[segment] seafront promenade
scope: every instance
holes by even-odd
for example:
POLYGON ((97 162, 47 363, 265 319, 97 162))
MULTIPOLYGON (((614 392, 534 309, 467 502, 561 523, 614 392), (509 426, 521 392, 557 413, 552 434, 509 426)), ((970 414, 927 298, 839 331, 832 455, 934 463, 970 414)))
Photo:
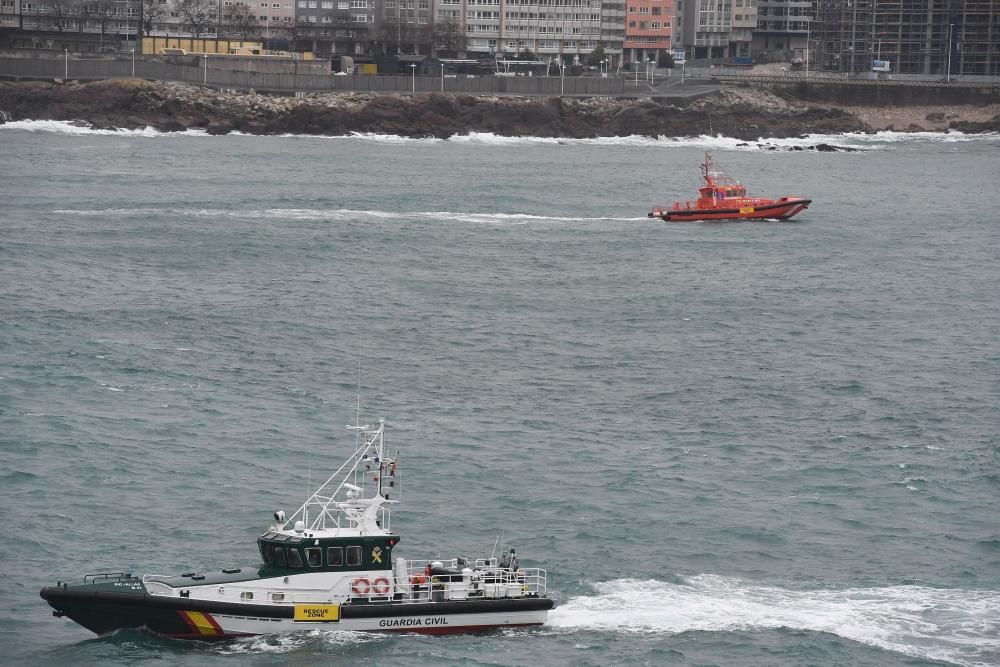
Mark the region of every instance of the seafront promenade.
POLYGON ((663 98, 681 103, 729 86, 762 87, 799 99, 845 105, 885 105, 990 104, 1000 102, 1000 80, 995 77, 969 77, 948 81, 912 76, 875 80, 866 75, 846 76, 838 73, 790 71, 771 66, 748 69, 714 67, 659 69, 642 72, 613 72, 605 77, 588 72, 581 76, 488 76, 443 74, 439 76, 393 75, 344 75, 327 72, 319 62, 307 67, 296 62, 256 64, 252 59, 240 58, 239 68, 230 56, 194 55, 179 57, 158 57, 124 56, 100 59, 75 57, 68 52, 60 56, 0 55, 0 80, 87 81, 135 78, 158 81, 192 83, 229 91, 254 91, 290 95, 324 92, 343 92, 412 94, 438 92, 469 95, 663 98))

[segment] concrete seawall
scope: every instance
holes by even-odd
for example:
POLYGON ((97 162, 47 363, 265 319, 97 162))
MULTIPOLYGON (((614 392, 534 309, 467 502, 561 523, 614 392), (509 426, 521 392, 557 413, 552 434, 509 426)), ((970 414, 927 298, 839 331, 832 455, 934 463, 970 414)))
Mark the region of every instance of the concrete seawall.
POLYGON ((804 101, 849 106, 870 106, 875 107, 949 105, 983 105, 1000 103, 1000 84, 955 82, 947 83, 900 81, 842 81, 826 79, 811 81, 778 77, 745 77, 725 75, 715 79, 724 84, 766 88, 784 96, 804 101))

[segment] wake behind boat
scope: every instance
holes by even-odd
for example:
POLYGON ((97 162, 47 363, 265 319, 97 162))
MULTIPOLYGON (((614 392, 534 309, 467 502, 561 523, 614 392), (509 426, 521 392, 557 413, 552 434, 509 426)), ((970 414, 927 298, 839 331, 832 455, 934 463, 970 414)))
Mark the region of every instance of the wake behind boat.
POLYGON ((543 624, 554 603, 546 594, 546 570, 520 567, 513 548, 500 559, 493 557, 470 561, 463 558, 412 560, 392 556, 400 537, 391 531, 389 505, 400 502, 401 482, 398 451, 391 457, 385 452, 383 420, 376 427, 354 426, 359 436, 354 453, 289 519, 280 511, 274 513, 275 523, 257 539, 262 564, 169 576, 108 573, 86 575, 82 584, 61 583, 41 590, 40 594, 54 609, 53 616, 65 616, 100 635, 124 628, 143 628, 167 637, 202 640, 319 629, 366 631, 398 631, 441 634, 543 624))
POLYGON ((795 196, 784 196, 777 200, 747 195, 746 188, 717 168, 710 153, 706 151, 704 161, 701 168, 705 185, 699 188, 700 197, 693 203, 676 201, 669 208, 665 205, 653 208, 647 215, 651 218, 660 218, 666 221, 743 220, 760 219, 786 220, 806 209, 811 204, 811 199, 795 196))

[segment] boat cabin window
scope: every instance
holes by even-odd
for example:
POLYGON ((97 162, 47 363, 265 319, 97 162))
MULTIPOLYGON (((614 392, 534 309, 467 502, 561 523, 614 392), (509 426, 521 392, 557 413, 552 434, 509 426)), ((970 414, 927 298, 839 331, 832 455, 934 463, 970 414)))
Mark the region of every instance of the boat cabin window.
POLYGON ((285 567, 287 563, 285 555, 285 549, 280 547, 276 547, 273 552, 274 558, 274 565, 280 567, 285 567))
POLYGON ((318 548, 308 548, 305 550, 307 563, 311 567, 320 567, 322 564, 322 549, 318 548))
POLYGON ((347 549, 347 567, 356 566, 360 566, 362 561, 362 546, 349 546, 347 549))
POLYGON ((343 547, 329 547, 327 550, 327 562, 328 566, 337 566, 335 567, 343 566, 343 547))
POLYGON ((268 544, 263 542, 258 542, 259 547, 263 561, 267 564, 272 564, 272 546, 268 544))
POLYGON ((253 598, 253 592, 249 592, 245 591, 241 593, 241 599, 248 600, 252 600, 253 598))
POLYGON ((287 555, 288 559, 288 564, 290 567, 301 568, 303 565, 301 554, 298 549, 290 548, 289 547, 287 555))

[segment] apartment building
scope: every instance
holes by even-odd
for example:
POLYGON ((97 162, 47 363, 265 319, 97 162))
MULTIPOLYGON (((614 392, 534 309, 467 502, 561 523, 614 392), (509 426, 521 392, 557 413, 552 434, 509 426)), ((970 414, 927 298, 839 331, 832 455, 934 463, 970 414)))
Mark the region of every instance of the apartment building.
POLYGON ((624 4, 614 4, 607 17, 603 14, 601 0, 465 0, 463 9, 466 28, 466 48, 470 57, 499 55, 508 57, 527 51, 545 59, 551 58, 569 64, 578 63, 601 44, 608 54, 620 56, 622 39, 624 35, 624 4), (620 35, 610 36, 612 27, 621 31, 620 35))
POLYGON ((676 0, 677 28, 674 32, 674 45, 684 47, 689 59, 713 62, 750 62, 753 33, 757 23, 757 10, 758 0, 676 0))
POLYGON ((21 25, 21 0, 0 0, 0 30, 6 30, 11 31, 15 29, 19 29, 21 25))
POLYGON ((807 40, 811 38, 810 25, 813 15, 814 0, 759 0, 757 15, 757 25, 753 32, 751 48, 755 62, 788 61, 795 57, 805 57, 807 40))
POLYGON ((627 12, 625 34, 623 44, 625 62, 653 61, 658 62, 662 54, 670 52, 674 15, 674 0, 626 0, 627 12))
POLYGON ((815 39, 816 61, 821 69, 857 73, 874 70, 889 73, 940 75, 944 78, 964 74, 1000 76, 1000 4, 995 0, 851 0, 847 1, 818 0, 816 19, 812 35, 815 39))
MULTIPOLYGON (((182 3, 177 0, 0 0, 0 25, 7 44, 31 48, 54 48, 55 40, 80 52, 128 49, 137 32, 141 7, 144 35, 265 40, 271 48, 309 50, 319 54, 361 54, 372 55, 406 53, 460 57, 512 56, 524 52, 569 64, 583 63, 596 48, 613 67, 621 62, 626 29, 627 0, 192 0, 182 3), (48 39, 44 32, 58 33, 59 40, 48 39)), ((632 36, 633 56, 654 55, 669 47, 673 21, 667 15, 675 0, 636 0, 636 26, 632 36)))

